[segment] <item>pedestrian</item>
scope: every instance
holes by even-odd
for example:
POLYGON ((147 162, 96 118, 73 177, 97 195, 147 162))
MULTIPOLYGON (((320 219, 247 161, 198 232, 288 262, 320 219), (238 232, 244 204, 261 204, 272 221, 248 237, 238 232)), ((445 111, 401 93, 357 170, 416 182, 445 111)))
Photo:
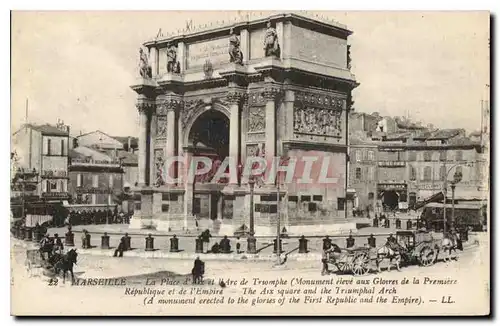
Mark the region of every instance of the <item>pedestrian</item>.
POLYGON ((55 234, 54 235, 54 253, 62 254, 64 249, 64 247, 61 238, 59 238, 57 233, 55 234))
POLYGON ((114 253, 113 257, 123 257, 123 253, 126 249, 126 238, 124 235, 120 240, 120 242, 117 248, 114 253))
POLYGON ((327 236, 323 239, 323 250, 328 250, 332 247, 332 243, 331 239, 327 236))
POLYGON ((322 265, 322 270, 321 275, 329 274, 330 273, 328 263, 330 249, 323 249, 322 260, 321 259, 322 265))
POLYGON ((236 248, 237 254, 240 254, 241 252, 241 241, 239 235, 236 240, 236 248))

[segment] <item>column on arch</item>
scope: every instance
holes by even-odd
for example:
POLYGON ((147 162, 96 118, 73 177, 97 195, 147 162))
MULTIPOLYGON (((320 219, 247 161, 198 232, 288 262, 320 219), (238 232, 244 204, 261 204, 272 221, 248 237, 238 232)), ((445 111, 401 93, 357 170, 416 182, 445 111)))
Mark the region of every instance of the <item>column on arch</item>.
POLYGON ((154 101, 150 99, 143 95, 140 95, 137 101, 136 106, 138 110, 139 114, 139 129, 138 172, 138 182, 139 186, 144 186, 148 184, 149 178, 147 174, 149 170, 147 167, 147 163, 149 160, 148 141, 147 139, 150 127, 150 120, 148 116, 150 115, 155 106, 154 101))
MULTIPOLYGON (((237 168, 237 166, 240 162, 240 138, 241 132, 240 123, 241 105, 245 97, 245 93, 241 90, 230 90, 227 94, 226 98, 229 104, 230 114, 229 151, 229 155, 231 159, 232 159, 236 166, 232 166, 229 168, 237 168)), ((232 178, 230 181, 230 184, 237 184, 238 180, 236 177, 236 179, 232 178)))

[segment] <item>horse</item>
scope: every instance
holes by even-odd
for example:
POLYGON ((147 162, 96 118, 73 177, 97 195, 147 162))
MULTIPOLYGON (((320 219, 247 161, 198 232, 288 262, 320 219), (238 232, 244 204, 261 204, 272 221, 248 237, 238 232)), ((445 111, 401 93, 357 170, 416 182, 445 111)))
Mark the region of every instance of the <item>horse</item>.
POLYGON ((71 273, 72 280, 72 284, 74 284, 75 280, 73 270, 73 265, 77 263, 77 259, 78 253, 77 255, 76 249, 72 249, 67 252, 67 253, 63 255, 59 255, 59 259, 55 262, 54 267, 54 272, 57 276, 61 270, 63 273, 63 283, 65 283, 65 278, 68 271, 71 273))
POLYGON ((389 258, 389 264, 387 270, 390 272, 391 264, 395 265, 398 271, 401 271, 400 267, 402 252, 406 249, 400 245, 396 243, 387 243, 381 247, 377 249, 376 263, 378 272, 381 272, 380 263, 385 259, 389 258), (395 261, 394 264, 393 260, 395 261))
POLYGON ((192 278, 192 283, 195 284, 202 284, 203 282, 203 277, 205 270, 205 266, 204 262, 197 258, 194 263, 194 267, 193 267, 191 272, 192 278))
POLYGON ((452 250, 455 254, 455 259, 459 258, 456 254, 458 249, 462 251, 463 251, 463 247, 461 245, 460 239, 455 235, 446 235, 442 240, 441 245, 442 251, 448 254, 443 258, 443 261, 451 261, 452 257, 451 254, 452 250))

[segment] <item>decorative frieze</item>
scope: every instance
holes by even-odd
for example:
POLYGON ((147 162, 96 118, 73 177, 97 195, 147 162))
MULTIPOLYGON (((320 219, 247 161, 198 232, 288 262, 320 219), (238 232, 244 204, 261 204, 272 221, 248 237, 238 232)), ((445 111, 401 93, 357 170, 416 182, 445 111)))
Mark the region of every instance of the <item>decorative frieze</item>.
POLYGON ((294 122, 293 127, 295 133, 301 133, 311 135, 335 137, 341 137, 342 133, 342 115, 345 105, 345 100, 337 97, 328 95, 303 92, 295 92, 294 117, 294 122))
POLYGON ((305 106, 309 105, 327 107, 331 109, 338 110, 343 110, 345 100, 334 96, 301 92, 295 92, 295 101, 300 102, 305 106))
POLYGON ((341 137, 341 127, 342 111, 319 107, 296 105, 294 107, 294 133, 303 133, 313 135, 337 137, 341 137))
POLYGON ((265 111, 263 107, 250 107, 248 113, 249 111, 248 122, 248 132, 253 132, 264 131, 265 129, 265 111))

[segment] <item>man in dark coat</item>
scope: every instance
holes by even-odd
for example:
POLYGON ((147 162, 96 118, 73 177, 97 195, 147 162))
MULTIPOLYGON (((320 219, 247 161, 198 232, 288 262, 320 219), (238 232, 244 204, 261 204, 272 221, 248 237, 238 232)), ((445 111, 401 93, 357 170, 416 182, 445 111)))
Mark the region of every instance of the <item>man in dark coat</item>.
POLYGON ((192 271, 193 283, 200 283, 203 281, 203 277, 205 270, 204 262, 198 257, 195 259, 194 264, 192 271))
POLYGON ((117 248, 114 253, 113 257, 123 257, 123 251, 127 250, 126 249, 126 238, 124 235, 120 240, 120 242, 117 248))
POLYGON ((54 235, 54 245, 53 249, 54 253, 57 253, 62 254, 64 249, 64 247, 61 238, 59 238, 57 233, 55 234, 54 235))
POLYGON ((332 241, 327 235, 323 240, 323 250, 329 250, 332 246, 332 241))

